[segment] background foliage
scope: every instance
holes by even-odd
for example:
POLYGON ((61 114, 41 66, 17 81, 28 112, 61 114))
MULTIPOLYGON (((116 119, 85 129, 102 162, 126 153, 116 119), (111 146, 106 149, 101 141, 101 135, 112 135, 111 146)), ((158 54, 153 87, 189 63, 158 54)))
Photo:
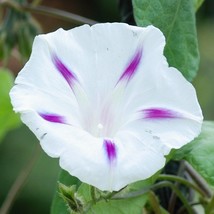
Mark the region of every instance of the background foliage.
MULTIPOLYGON (((2 14, 2 19, 0 19, 0 67, 6 65, 11 71, 1 68, 0 73, 0 172, 0 204, 2 203, 15 180, 26 167, 35 153, 36 159, 33 169, 22 190, 18 196, 12 209, 11 214, 39 213, 44 214, 49 213, 50 208, 53 195, 56 191, 56 183, 60 169, 58 165, 58 160, 51 159, 38 149, 36 149, 38 143, 35 138, 25 126, 20 126, 20 122, 18 118, 12 111, 7 94, 13 83, 13 76, 11 70, 15 75, 20 69, 30 53, 29 48, 33 38, 41 29, 37 27, 36 19, 40 23, 43 31, 46 32, 52 31, 60 27, 68 29, 77 25, 77 23, 55 19, 51 17, 36 14, 24 16, 16 15, 20 17, 19 25, 9 26, 5 24, 5 9, 0 8, 0 14, 2 14), (8 34, 10 34, 16 42, 6 40, 8 34), (4 59, 5 54, 10 57, 6 60, 4 59), (26 38, 27 43, 23 42, 23 38, 26 38), (24 28, 17 26, 26 26, 24 28)), ((168 36, 169 43, 165 53, 171 58, 170 64, 180 68, 184 75, 191 81, 196 73, 198 65, 198 59, 197 42, 194 37, 197 30, 201 57, 201 62, 199 66, 199 72, 193 83, 197 90, 199 101, 203 110, 205 119, 210 120, 214 120, 214 91, 213 86, 214 74, 213 70, 214 66, 214 6, 212 0, 206 0, 197 13, 197 29, 193 27, 189 26, 189 22, 195 22, 194 17, 194 11, 202 1, 198 1, 194 0, 190 1, 178 0, 179 6, 176 11, 168 7, 166 1, 158 0, 160 1, 133 0, 133 5, 135 9, 134 15, 138 24, 145 25, 151 23, 163 29, 168 22, 159 17, 172 18, 176 27, 182 34, 188 36, 174 41, 168 36), (174 44, 182 44, 183 46, 177 45, 175 48, 180 54, 178 59, 171 57, 171 45, 170 40, 174 44), (185 12, 188 4, 192 4, 192 11, 187 16, 185 12), (141 10, 145 7, 149 7, 143 15, 147 18, 142 20, 141 10), (191 43, 192 45, 188 55, 186 55, 187 43, 191 43), (184 21, 182 22, 176 19, 177 14, 182 15, 184 21), (163 14, 163 5, 169 12, 163 14), (193 63, 184 63, 191 61, 193 63), (187 34, 191 31, 191 35, 187 34)), ((131 1, 125 0, 91 0, 87 2, 83 0, 74 0, 70 1, 62 0, 52 0, 54 1, 43 0, 42 5, 48 6, 72 12, 95 20, 99 22, 120 21, 121 19, 132 24, 135 22, 132 12, 131 1)), ((194 148, 183 148, 191 151, 190 156, 186 159, 198 169, 207 179, 213 185, 213 159, 212 155, 213 147, 204 147, 205 142, 213 142, 212 134, 214 127, 213 123, 205 123, 206 128, 198 140, 200 143, 194 148), (204 165, 198 164, 197 157, 203 154, 205 155, 209 154, 211 162, 204 165), (208 131, 210 137, 205 141, 202 140, 208 131), (207 173, 205 169, 209 169, 207 173)), ((166 35, 176 33, 170 30, 170 24, 168 29, 166 29, 166 35)), ((114 206, 119 206, 112 204, 110 212, 115 213, 114 206)), ((97 208, 99 214, 100 212, 98 203, 97 208)), ((179 153, 177 157, 179 160, 179 153)))

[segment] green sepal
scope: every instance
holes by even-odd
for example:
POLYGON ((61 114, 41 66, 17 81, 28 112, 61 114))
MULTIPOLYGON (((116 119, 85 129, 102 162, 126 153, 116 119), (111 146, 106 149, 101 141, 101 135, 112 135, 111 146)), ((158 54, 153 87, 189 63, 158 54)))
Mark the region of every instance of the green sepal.
POLYGON ((81 213, 83 212, 84 202, 82 197, 77 194, 77 185, 67 186, 59 182, 59 193, 62 198, 65 202, 67 206, 70 213, 81 213))
MULTIPOLYGON (((60 195, 57 186, 57 189, 54 196, 51 207, 51 214, 69 214, 69 212, 68 207, 67 207, 65 202, 60 195)), ((72 176, 67 172, 64 170, 62 170, 59 175, 59 179, 58 177, 59 182, 67 186, 71 186, 75 185, 77 189, 79 187, 81 183, 77 178, 72 176)))

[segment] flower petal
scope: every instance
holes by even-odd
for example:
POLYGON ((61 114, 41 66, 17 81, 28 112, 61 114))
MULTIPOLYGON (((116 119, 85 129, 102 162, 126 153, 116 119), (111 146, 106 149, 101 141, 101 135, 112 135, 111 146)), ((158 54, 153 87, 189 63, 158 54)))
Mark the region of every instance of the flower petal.
POLYGON ((61 29, 53 33, 38 36, 33 45, 33 51, 29 61, 22 70, 16 80, 15 85, 10 94, 14 110, 21 113, 22 120, 36 135, 46 153, 52 157, 59 157, 61 167, 84 182, 93 185, 102 190, 118 190, 132 182, 150 177, 165 165, 165 156, 170 152, 171 148, 179 148, 193 139, 199 134, 203 117, 193 86, 185 80, 183 76, 174 68, 169 68, 163 53, 165 39, 162 33, 156 28, 152 26, 144 28, 130 26, 126 24, 107 24, 98 24, 91 27, 86 25, 67 31, 61 29))
POLYGON ((165 163, 165 158, 162 152, 160 152, 160 149, 156 149, 150 145, 151 140, 144 135, 144 139, 139 139, 137 135, 131 130, 122 130, 117 133, 115 138, 115 142, 118 148, 117 165, 114 170, 114 185, 116 185, 113 189, 120 189, 124 186, 128 184, 139 180, 143 180, 148 178, 155 174, 157 171, 164 167, 165 163))
POLYGON ((143 109, 141 110, 142 114, 142 118, 147 119, 166 119, 173 118, 171 119, 176 118, 182 118, 182 115, 177 112, 173 111, 169 109, 161 108, 146 108, 148 109, 143 109))
POLYGON ((74 82, 77 81, 76 75, 69 69, 67 67, 58 57, 54 52, 52 55, 52 60, 54 64, 57 69, 65 79, 67 81, 71 88, 73 88, 74 82))
POLYGON ((126 118, 120 129, 127 130, 132 130, 142 140, 147 133, 152 133, 150 138, 154 140, 150 142, 153 147, 158 138, 158 142, 168 147, 168 149, 164 148, 164 154, 168 154, 171 148, 179 148, 194 139, 200 133, 203 117, 197 98, 195 90, 191 84, 187 81, 177 69, 169 67, 163 54, 163 50, 165 42, 163 35, 158 29, 151 27, 150 26, 148 36, 143 39, 143 60, 140 62, 138 70, 124 90, 121 100, 121 106, 123 106, 123 115, 120 115, 120 118, 126 118), (148 47, 154 47, 154 49, 148 47))
MULTIPOLYGON (((104 148, 103 145, 104 139, 94 137, 87 132, 81 129, 70 126, 65 124, 57 123, 53 123, 49 121, 43 119, 37 112, 32 111, 22 113, 22 119, 29 127, 37 137, 40 141, 42 147, 50 157, 60 157, 60 165, 63 169, 67 170, 70 174, 77 177, 82 181, 88 183, 97 187, 102 190, 118 190, 123 187, 124 183, 121 180, 121 176, 117 175, 117 179, 112 173, 112 167, 114 168, 113 171, 120 169, 120 165, 112 165, 108 160, 115 158, 115 147, 113 143, 111 144, 108 139, 106 142, 108 148, 104 148), (106 156, 106 151, 107 153, 107 159, 106 156)), ((126 176, 125 170, 123 173, 126 176)))
MULTIPOLYGON (((139 136, 139 139, 144 139, 149 133, 151 141, 150 142, 152 147, 157 144, 165 145, 168 149, 164 148, 164 155, 168 154, 172 148, 179 148, 191 141, 200 133, 203 118, 197 99, 195 92, 192 86, 184 80, 184 78, 180 76, 174 83, 174 87, 169 87, 170 81, 169 80, 173 81, 173 76, 168 75, 167 80, 165 80, 163 85, 155 85, 154 83, 153 89, 138 94, 132 102, 130 99, 129 105, 126 106, 126 112, 131 111, 132 108, 133 113, 129 113, 129 120, 120 128, 124 130, 132 130, 132 132, 139 136)), ((174 80, 177 78, 174 75, 174 80)), ((163 83, 163 80, 159 81, 163 83)))
POLYGON ((125 70, 120 77, 119 80, 120 81, 124 80, 129 81, 133 76, 136 72, 139 64, 141 60, 142 56, 142 48, 139 48, 136 52, 135 54, 129 63, 125 70))
POLYGON ((115 161, 117 157, 117 152, 115 144, 112 140, 108 139, 104 139, 104 140, 103 144, 107 155, 108 161, 109 159, 110 164, 113 164, 114 160, 115 161))
POLYGON ((44 120, 55 123, 59 123, 66 124, 66 120, 63 116, 55 114, 45 113, 39 113, 39 114, 44 120))

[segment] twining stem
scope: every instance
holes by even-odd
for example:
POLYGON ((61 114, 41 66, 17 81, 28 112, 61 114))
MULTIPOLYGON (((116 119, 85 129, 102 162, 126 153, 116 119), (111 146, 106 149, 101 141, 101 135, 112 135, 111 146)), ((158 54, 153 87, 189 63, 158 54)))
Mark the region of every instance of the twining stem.
POLYGON ((148 195, 150 203, 155 214, 161 214, 162 213, 161 210, 159 202, 156 196, 153 191, 149 191, 149 194, 148 195))
POLYGON ((194 212, 192 208, 189 204, 185 197, 183 195, 177 187, 173 184, 170 182, 164 181, 157 184, 161 184, 160 185, 160 187, 156 187, 156 189, 161 187, 161 186, 163 187, 167 187, 167 186, 171 188, 177 195, 178 197, 185 207, 189 214, 193 214, 194 212))
POLYGON ((199 193, 202 197, 206 197, 207 196, 206 193, 197 186, 190 182, 185 179, 182 178, 177 176, 171 175, 162 174, 160 175, 159 175, 157 179, 160 180, 168 180, 178 182, 188 187, 193 189, 199 193))
POLYGON ((213 194, 212 193, 212 192, 206 183, 201 177, 193 168, 189 163, 185 162, 184 165, 185 163, 185 168, 188 173, 194 181, 203 191, 206 195, 207 197, 211 198, 213 194))
POLYGON ((147 188, 142 189, 134 192, 127 193, 126 195, 120 196, 115 195, 112 199, 113 200, 125 199, 137 197, 143 195, 147 193, 151 190, 156 190, 164 187, 168 187, 172 189, 176 194, 185 207, 189 214, 193 214, 194 212, 192 208, 189 204, 185 197, 183 195, 177 187, 172 183, 168 181, 164 181, 157 183, 147 188))
MULTIPOLYGON (((169 201, 168 206, 168 211, 171 213, 175 212, 174 211, 175 206, 176 202, 176 198, 177 198, 176 194, 172 191, 169 201)), ((184 165, 184 160, 181 160, 180 163, 178 171, 177 176, 181 176, 183 174, 185 166, 184 165)), ((176 181, 175 185, 178 189, 179 187, 179 183, 177 182, 176 181)))
MULTIPOLYGON (((179 209, 176 213, 176 214, 180 214, 184 213, 185 209, 185 207, 183 206, 180 208, 179 209)), ((190 206, 202 205, 204 203, 202 202, 193 202, 188 204, 190 204, 190 206)), ((208 211, 207 213, 209 213, 208 211)))
POLYGON ((8 214, 16 198, 23 187, 33 168, 35 164, 38 159, 38 155, 40 151, 39 146, 36 146, 34 153, 32 157, 25 167, 22 170, 13 184, 7 195, 5 200, 3 203, 1 208, 0 209, 0 214, 8 214))
POLYGON ((49 16, 60 19, 66 21, 71 22, 75 24, 87 24, 92 25, 97 23, 96 21, 92 20, 76 14, 68 12, 58 9, 45 6, 37 5, 37 6, 29 4, 19 4, 13 1, 9 0, 1 0, 0 2, 0 6, 4 6, 12 8, 21 12, 25 11, 26 12, 31 12, 47 16, 49 16))

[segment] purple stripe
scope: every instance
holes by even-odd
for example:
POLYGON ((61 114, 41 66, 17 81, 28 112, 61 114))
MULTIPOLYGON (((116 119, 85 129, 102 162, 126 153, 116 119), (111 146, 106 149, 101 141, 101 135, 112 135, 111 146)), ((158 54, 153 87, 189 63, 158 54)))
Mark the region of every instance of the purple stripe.
POLYGON ((144 109, 140 111, 143 113, 143 118, 146 119, 166 119, 181 118, 182 116, 177 112, 169 109, 161 108, 151 108, 147 109, 144 109))
POLYGON ((105 151, 107 155, 108 159, 111 165, 116 159, 117 153, 115 144, 114 143, 114 142, 108 139, 104 139, 103 143, 104 145, 105 151))
POLYGON ((39 113, 39 114, 44 120, 54 123, 59 123, 66 124, 66 122, 65 117, 55 114, 43 113, 39 113))
POLYGON ((128 82, 133 77, 136 72, 141 60, 142 56, 142 47, 141 49, 139 48, 134 55, 128 64, 128 65, 120 77, 118 82, 122 80, 126 80, 128 82))
POLYGON ((53 54, 52 57, 53 62, 55 66, 60 73, 64 78, 70 86, 72 88, 75 82, 76 80, 77 82, 77 78, 75 74, 60 60, 56 54, 53 54))

